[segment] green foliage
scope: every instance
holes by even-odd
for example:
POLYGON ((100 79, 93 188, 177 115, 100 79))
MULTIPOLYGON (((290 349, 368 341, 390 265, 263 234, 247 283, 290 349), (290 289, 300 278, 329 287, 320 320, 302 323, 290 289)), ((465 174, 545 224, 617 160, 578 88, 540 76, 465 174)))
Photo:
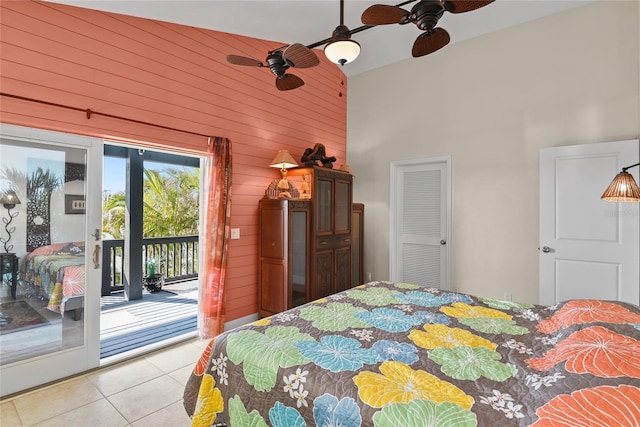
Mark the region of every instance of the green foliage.
POLYGON ((180 170, 170 168, 161 173, 156 170, 144 169, 144 175, 143 228, 145 237, 182 236, 198 234, 200 170, 196 168, 180 170))
POLYGON ((102 214, 103 218, 102 222, 103 226, 103 232, 109 234, 115 239, 122 239, 125 225, 126 201, 126 197, 124 192, 120 192, 109 196, 103 200, 102 214))
MULTIPOLYGON (((143 229, 144 237, 162 237, 198 235, 200 168, 190 168, 180 169, 168 168, 163 171, 144 169, 143 193, 143 229)), ((124 230, 126 214, 126 196, 124 192, 118 192, 103 199, 103 232, 110 234, 114 239, 123 239, 122 234, 124 230)))

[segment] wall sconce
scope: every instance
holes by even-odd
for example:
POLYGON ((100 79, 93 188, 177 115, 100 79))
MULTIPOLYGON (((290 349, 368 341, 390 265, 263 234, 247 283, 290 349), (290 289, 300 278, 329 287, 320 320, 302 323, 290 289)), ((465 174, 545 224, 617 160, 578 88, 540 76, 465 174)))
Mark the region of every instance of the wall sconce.
POLYGON ((299 166, 287 150, 280 150, 269 166, 276 168, 280 168, 282 176, 278 183, 277 187, 279 191, 279 197, 285 197, 290 198, 291 196, 289 192, 290 185, 287 179, 287 169, 299 166))
POLYGON ((21 202, 14 191, 10 190, 5 192, 4 192, 0 198, 0 203, 7 209, 8 215, 8 219, 3 216, 2 221, 5 225, 4 227, 8 237, 5 239, 4 237, 0 237, 0 243, 4 244, 4 249, 7 254, 12 248, 13 250, 13 245, 10 245, 9 243, 11 239, 11 234, 15 232, 16 228, 15 226, 10 226, 10 225, 14 218, 18 216, 18 212, 11 213, 11 210, 14 209, 16 204, 21 204, 21 202))
POLYGON ((622 170, 614 179, 601 197, 602 200, 614 202, 640 202, 640 189, 633 176, 627 172, 627 170, 636 166, 640 165, 640 163, 635 163, 637 164, 622 168, 622 170))

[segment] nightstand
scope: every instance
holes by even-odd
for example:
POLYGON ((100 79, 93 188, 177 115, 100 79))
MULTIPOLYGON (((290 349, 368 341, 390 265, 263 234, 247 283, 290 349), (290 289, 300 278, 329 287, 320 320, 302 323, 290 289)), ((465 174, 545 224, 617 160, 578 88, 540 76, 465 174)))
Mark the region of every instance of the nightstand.
POLYGON ((14 300, 16 299, 16 295, 18 278, 17 279, 18 271, 18 265, 19 257, 17 257, 15 253, 0 253, 0 278, 4 279, 4 274, 11 273, 11 295, 14 300))

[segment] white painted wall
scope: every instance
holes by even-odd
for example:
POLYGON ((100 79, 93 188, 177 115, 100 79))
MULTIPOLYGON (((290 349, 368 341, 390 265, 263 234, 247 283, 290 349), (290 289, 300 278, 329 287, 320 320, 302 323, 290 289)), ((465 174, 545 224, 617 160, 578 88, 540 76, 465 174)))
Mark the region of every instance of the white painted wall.
MULTIPOLYGON (((640 133, 639 10, 636 1, 599 1, 545 18, 464 42, 452 44, 431 55, 390 65, 349 79, 347 160, 355 172, 354 201, 365 202, 365 272, 371 272, 373 279, 388 279, 389 217, 389 163, 394 160, 452 155, 452 195, 451 286, 465 292, 500 298, 508 291, 516 301, 538 302, 538 179, 539 149, 546 147, 638 138, 640 133)), ((408 31, 408 28, 386 27, 375 31, 408 31)))

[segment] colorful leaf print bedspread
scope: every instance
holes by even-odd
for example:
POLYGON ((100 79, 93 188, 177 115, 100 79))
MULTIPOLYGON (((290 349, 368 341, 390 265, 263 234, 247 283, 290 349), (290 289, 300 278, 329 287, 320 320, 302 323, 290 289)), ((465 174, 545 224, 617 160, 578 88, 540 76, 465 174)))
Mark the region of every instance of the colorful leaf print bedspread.
POLYGON ((487 426, 640 426, 640 310, 631 304, 593 300, 572 300, 552 307, 536 306, 449 292, 402 283, 373 282, 307 304, 224 333, 211 342, 195 366, 184 391, 184 404, 194 426, 258 427, 339 426, 411 427, 434 426, 448 427, 487 426))

